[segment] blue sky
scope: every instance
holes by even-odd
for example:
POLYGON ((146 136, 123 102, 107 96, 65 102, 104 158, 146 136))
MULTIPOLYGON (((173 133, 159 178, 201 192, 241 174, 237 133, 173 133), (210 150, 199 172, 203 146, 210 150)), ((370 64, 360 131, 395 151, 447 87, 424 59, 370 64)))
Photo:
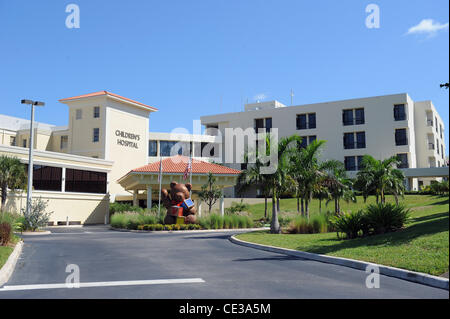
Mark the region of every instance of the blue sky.
POLYGON ((449 1, 299 1, 236 0, 150 1, 88 1, 84 0, 62 1, 42 1, 0 0, 0 113, 25 118, 29 117, 29 109, 19 103, 22 98, 38 99, 46 102, 45 108, 39 108, 35 116, 38 121, 59 125, 67 125, 67 107, 57 99, 103 90, 107 90, 158 108, 158 112, 151 115, 150 131, 170 131, 176 127, 192 128, 192 120, 204 115, 240 111, 247 99, 252 103, 259 94, 267 100, 275 99, 290 105, 290 89, 295 90, 294 105, 406 92, 416 101, 432 100, 445 122, 447 147, 449 143, 449 91, 439 88, 439 84, 449 80, 449 1), (65 8, 72 2, 80 7, 80 29, 68 29, 65 24, 66 16, 65 8), (380 28, 367 29, 365 8, 372 2, 380 7, 380 28), (420 24, 425 19, 432 19, 431 27, 437 27, 435 32, 416 32, 408 34, 410 28, 426 30, 427 24, 420 24))

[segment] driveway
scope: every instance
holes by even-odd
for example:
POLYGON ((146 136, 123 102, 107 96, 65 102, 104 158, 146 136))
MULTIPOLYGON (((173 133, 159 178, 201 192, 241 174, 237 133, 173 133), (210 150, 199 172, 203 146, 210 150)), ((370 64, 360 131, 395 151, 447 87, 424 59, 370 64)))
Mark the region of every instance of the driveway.
POLYGON ((207 298, 236 298, 240 299, 255 298, 449 298, 448 291, 380 275, 380 288, 367 289, 365 284, 367 275, 364 271, 257 250, 233 244, 227 238, 237 232, 169 233, 134 233, 113 231, 101 226, 52 229, 53 234, 38 236, 24 236, 24 248, 13 274, 6 286, 17 290, 0 289, 0 298, 207 298), (70 288, 60 288, 66 281, 66 267, 70 264, 78 265, 80 272, 80 282, 92 287, 70 288), (38 283, 45 286, 37 287, 38 283))

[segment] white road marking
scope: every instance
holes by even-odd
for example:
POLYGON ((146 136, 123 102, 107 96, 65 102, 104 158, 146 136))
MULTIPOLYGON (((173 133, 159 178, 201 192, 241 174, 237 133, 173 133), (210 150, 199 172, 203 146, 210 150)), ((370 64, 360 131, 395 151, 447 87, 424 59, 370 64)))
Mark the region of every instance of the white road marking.
MULTIPOLYGON (((94 282, 79 282, 79 288, 100 287, 123 286, 149 285, 170 284, 200 283, 206 282, 200 278, 187 278, 183 279, 169 279, 147 280, 125 281, 94 282)), ((45 284, 23 285, 5 286, 2 288, 0 288, 0 292, 5 291, 35 290, 40 289, 59 289, 63 288, 70 289, 77 289, 72 287, 65 283, 61 284, 45 284)))

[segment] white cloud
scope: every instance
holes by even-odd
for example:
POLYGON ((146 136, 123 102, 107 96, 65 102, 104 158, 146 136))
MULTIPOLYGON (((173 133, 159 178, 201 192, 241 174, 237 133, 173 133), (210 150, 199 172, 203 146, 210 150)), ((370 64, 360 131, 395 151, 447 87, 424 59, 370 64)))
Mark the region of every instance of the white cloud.
POLYGON ((256 95, 252 98, 256 101, 261 101, 267 98, 267 95, 265 93, 261 93, 256 95))
POLYGON ((438 31, 445 30, 449 28, 449 23, 443 24, 437 22, 432 19, 423 19, 420 23, 414 26, 409 28, 407 34, 422 34, 435 35, 438 31))

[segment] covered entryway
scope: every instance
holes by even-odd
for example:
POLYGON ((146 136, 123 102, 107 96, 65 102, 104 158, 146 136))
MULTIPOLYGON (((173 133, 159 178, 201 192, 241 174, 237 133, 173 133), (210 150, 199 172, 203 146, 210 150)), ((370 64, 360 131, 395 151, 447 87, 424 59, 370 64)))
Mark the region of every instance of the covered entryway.
MULTIPOLYGON (((208 174, 211 172, 216 179, 216 185, 222 189, 222 195, 220 199, 220 213, 224 215, 224 200, 223 189, 229 187, 235 186, 240 171, 221 165, 195 159, 192 160, 192 177, 185 173, 189 162, 189 157, 178 155, 177 156, 169 157, 162 160, 162 178, 161 187, 168 189, 171 182, 175 181, 179 183, 189 183, 191 178, 192 188, 192 198, 195 202, 197 207, 198 215, 201 216, 202 204, 197 194, 203 185, 207 183, 208 174)), ((147 208, 151 208, 152 200, 158 200, 159 192, 159 187, 160 161, 158 161, 132 170, 117 181, 126 190, 133 193, 133 205, 138 206, 139 199, 145 197, 147 202, 147 208)))

